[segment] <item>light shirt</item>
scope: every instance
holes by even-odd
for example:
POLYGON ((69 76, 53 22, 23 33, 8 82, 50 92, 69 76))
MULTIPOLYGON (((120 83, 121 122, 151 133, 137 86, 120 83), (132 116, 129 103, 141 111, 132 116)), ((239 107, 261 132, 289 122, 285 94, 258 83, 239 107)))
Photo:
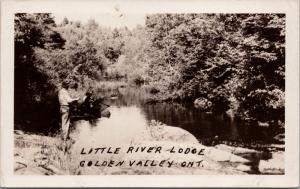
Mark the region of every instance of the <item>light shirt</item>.
POLYGON ((73 101, 75 100, 71 98, 68 92, 65 88, 63 88, 58 92, 58 96, 60 105, 67 106, 73 101))

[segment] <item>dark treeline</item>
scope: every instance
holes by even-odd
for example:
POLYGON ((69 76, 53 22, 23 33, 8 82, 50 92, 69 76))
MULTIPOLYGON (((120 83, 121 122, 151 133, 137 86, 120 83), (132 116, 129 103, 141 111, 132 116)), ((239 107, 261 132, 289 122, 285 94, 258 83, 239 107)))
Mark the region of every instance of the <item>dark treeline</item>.
POLYGON ((196 100, 200 108, 223 112, 229 110, 233 115, 238 115, 244 119, 265 122, 269 121, 284 124, 284 99, 285 77, 285 16, 278 14, 175 14, 159 14, 147 17, 146 26, 151 41, 149 65, 149 78, 155 87, 159 86, 158 91, 163 92, 164 98, 183 100, 196 100))
POLYGON ((51 117, 58 112, 54 107, 57 90, 62 80, 68 79, 79 84, 82 91, 92 88, 96 90, 98 82, 106 80, 121 80, 131 85, 137 85, 145 88, 149 91, 152 100, 161 101, 194 102, 197 107, 206 111, 219 112, 226 112, 246 120, 283 126, 284 122, 285 56, 285 15, 277 14, 159 14, 147 15, 145 19, 145 26, 138 26, 132 29, 126 27, 113 29, 103 27, 92 19, 84 24, 77 21, 70 21, 66 18, 60 23, 55 23, 51 14, 33 14, 17 13, 15 17, 15 124, 22 128, 32 126, 36 122, 36 127, 51 128, 45 125, 51 122, 51 117))

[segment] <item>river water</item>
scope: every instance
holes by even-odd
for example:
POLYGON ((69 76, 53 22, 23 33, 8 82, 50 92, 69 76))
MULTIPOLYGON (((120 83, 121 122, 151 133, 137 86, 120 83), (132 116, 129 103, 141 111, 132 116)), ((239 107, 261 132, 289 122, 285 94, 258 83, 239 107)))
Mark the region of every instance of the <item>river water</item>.
POLYGON ((244 145, 267 144, 272 142, 272 136, 273 132, 271 128, 267 128, 256 125, 247 124, 240 120, 231 118, 224 114, 208 114, 196 108, 191 104, 163 103, 158 103, 152 104, 146 103, 146 92, 137 88, 128 87, 126 88, 120 88, 114 91, 105 92, 101 95, 106 97, 104 102, 112 106, 108 109, 112 112, 111 122, 120 122, 120 124, 124 124, 123 117, 127 118, 127 122, 132 121, 138 125, 143 125, 148 123, 149 121, 154 120, 162 122, 162 123, 170 126, 179 127, 190 132, 203 144, 209 145, 213 142, 219 141, 220 142, 227 142, 233 145, 244 145), (128 108, 137 109, 134 114, 128 111, 128 108))
MULTIPOLYGON (((273 133, 272 128, 263 127, 247 124, 240 120, 231 118, 223 114, 206 113, 196 108, 191 104, 165 103, 159 103, 151 104, 147 103, 147 93, 143 90, 139 88, 129 87, 125 87, 112 90, 101 92, 97 95, 104 97, 104 103, 111 105, 108 109, 111 113, 111 118, 102 118, 92 122, 82 120, 76 121, 71 128, 71 137, 76 141, 75 145, 84 146, 91 146, 104 145, 111 146, 123 144, 132 144, 132 141, 141 141, 145 140, 147 127, 152 120, 158 121, 166 125, 181 128, 189 132, 197 138, 199 142, 207 146, 223 143, 232 146, 248 147, 255 148, 255 153, 245 154, 245 158, 250 160, 251 169, 248 173, 260 174, 258 167, 260 161, 268 159, 272 157, 268 149, 268 144, 272 144, 273 133), (255 145, 259 145, 258 149, 255 145), (264 145, 267 147, 262 147, 264 145)), ((55 136, 59 131, 58 124, 54 124, 50 129, 46 127, 40 127, 44 124, 39 124, 38 127, 32 127, 16 128, 26 131, 25 128, 30 128, 32 132, 40 132, 46 134, 51 133, 51 129, 55 136)), ((46 122, 41 117, 41 123, 46 122)), ((54 116, 49 112, 49 117, 54 116)), ((38 118, 43 116, 35 116, 38 118)), ((43 111, 41 115, 45 114, 43 111)))
POLYGON ((144 131, 151 120, 155 120, 167 125, 175 127, 179 127, 191 133, 197 138, 199 142, 207 146, 222 143, 232 146, 248 147, 255 148, 255 145, 259 145, 260 150, 254 153, 244 154, 245 158, 250 160, 250 164, 251 170, 247 173, 260 174, 258 167, 260 160, 272 158, 267 148, 262 149, 261 146, 271 144, 272 142, 272 130, 269 128, 260 127, 256 125, 249 125, 237 119, 233 119, 225 115, 208 114, 199 110, 191 104, 161 103, 150 104, 146 102, 146 92, 137 88, 127 87, 129 88, 120 88, 117 90, 107 91, 98 95, 105 96, 104 103, 111 105, 108 109, 111 113, 111 117, 100 119, 93 123, 89 123, 85 121, 78 122, 73 132, 73 136, 80 145, 91 146, 97 144, 113 146, 132 142, 133 141, 143 141, 144 139, 139 137, 145 137, 144 131))

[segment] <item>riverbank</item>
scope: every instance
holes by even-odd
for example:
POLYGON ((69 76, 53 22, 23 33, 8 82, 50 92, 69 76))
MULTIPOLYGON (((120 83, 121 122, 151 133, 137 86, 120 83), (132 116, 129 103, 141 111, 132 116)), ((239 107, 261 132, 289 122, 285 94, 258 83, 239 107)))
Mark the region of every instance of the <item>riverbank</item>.
POLYGON ((106 125, 103 119, 103 125, 97 129, 101 130, 103 134, 92 136, 88 139, 83 140, 77 137, 77 131, 82 132, 88 132, 86 129, 86 122, 79 122, 76 129, 71 136, 73 138, 67 145, 67 151, 63 152, 61 140, 57 137, 52 137, 29 134, 19 131, 15 131, 15 146, 14 153, 15 161, 14 170, 16 174, 23 175, 88 175, 92 174, 101 175, 110 175, 115 174, 120 175, 135 174, 139 175, 148 174, 249 174, 284 174, 284 162, 283 158, 284 152, 275 151, 268 155, 272 157, 264 157, 262 152, 251 149, 237 147, 233 147, 221 144, 212 147, 208 147, 198 143, 197 139, 191 133, 179 128, 166 126, 153 121, 146 127, 142 127, 134 132, 129 132, 128 136, 124 136, 124 129, 106 125), (120 148, 117 154, 106 153, 98 154, 82 154, 82 148, 88 149, 92 147, 120 148), (142 151, 141 148, 135 152, 137 147, 154 148, 161 147, 160 153, 148 152, 142 151), (119 166, 110 166, 106 165, 111 161, 115 163, 124 161, 123 165, 119 166), (131 153, 127 153, 127 150, 131 147, 135 148, 131 153), (168 167, 168 162, 173 162, 172 166, 168 167), (171 153, 170 149, 173 149, 174 153, 171 153))

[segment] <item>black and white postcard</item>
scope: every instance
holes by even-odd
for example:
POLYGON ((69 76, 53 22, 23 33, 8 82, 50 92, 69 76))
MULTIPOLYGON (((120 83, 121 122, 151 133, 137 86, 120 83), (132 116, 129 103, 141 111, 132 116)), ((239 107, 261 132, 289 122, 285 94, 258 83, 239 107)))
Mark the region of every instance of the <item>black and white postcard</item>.
POLYGON ((1 166, 0 185, 11 187, 160 187, 296 187, 299 183, 299 0, 270 0, 260 1, 254 0, 180 1, 72 1, 1 0, 1 166))

